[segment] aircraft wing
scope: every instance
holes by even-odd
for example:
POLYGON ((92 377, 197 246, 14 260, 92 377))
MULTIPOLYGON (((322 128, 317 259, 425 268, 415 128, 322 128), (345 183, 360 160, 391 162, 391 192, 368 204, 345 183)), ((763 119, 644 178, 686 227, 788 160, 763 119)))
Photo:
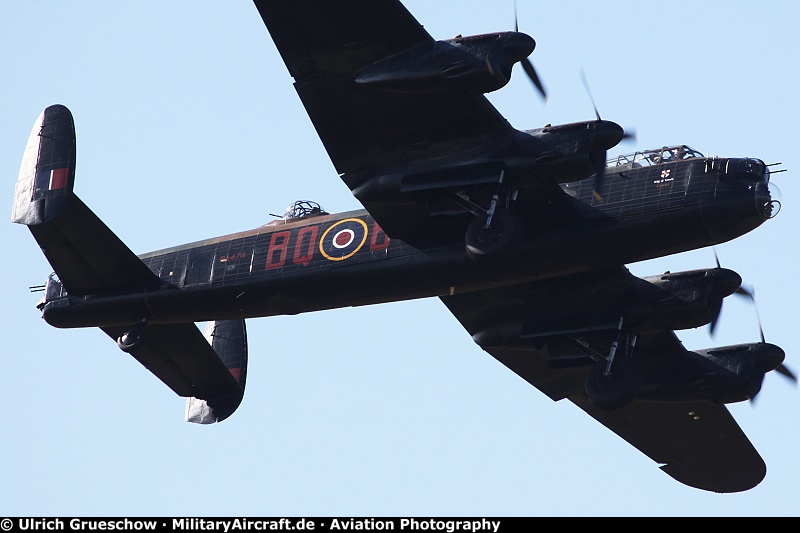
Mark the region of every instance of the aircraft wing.
POLYGON ((636 400, 627 406, 615 411, 605 411, 592 406, 584 393, 568 398, 599 422, 627 441, 660 465, 663 471, 681 483, 701 489, 722 493, 738 492, 749 489, 761 482, 767 472, 765 463, 724 405, 704 400, 668 403, 664 402, 648 402, 636 400))
MULTIPOLYGON (((585 393, 585 379, 593 362, 576 350, 573 332, 587 332, 591 335, 613 329, 614 314, 604 312, 598 302, 613 298, 635 298, 646 300, 658 294, 650 284, 619 269, 574 277, 530 283, 526 285, 484 290, 440 298, 482 348, 510 369, 555 401, 567 399, 656 462, 664 472, 686 485, 715 492, 737 492, 751 488, 760 482, 766 474, 765 463, 724 405, 700 399, 688 401, 663 402, 636 400, 624 407, 612 411, 596 408, 585 393), (571 308, 569 315, 559 312, 571 308), (486 334, 487 327, 495 333, 486 334)), ((639 359, 646 359, 655 371, 670 368, 680 369, 690 354, 671 330, 640 335, 639 359)))
POLYGON ((484 96, 460 92, 418 93, 387 92, 361 86, 355 81, 356 73, 365 67, 399 52, 430 43, 434 40, 398 0, 350 0, 343 2, 312 0, 255 0, 255 4, 295 82, 295 87, 337 170, 353 190, 364 169, 396 165, 417 159, 475 149, 498 135, 509 133, 513 130, 484 96))
POLYGON ((295 82, 295 88, 335 167, 342 179, 389 236, 410 241, 426 233, 426 225, 433 214, 429 206, 420 204, 412 197, 415 191, 441 188, 443 183, 497 183, 499 169, 493 158, 500 146, 512 145, 519 134, 482 94, 453 90, 426 92, 380 90, 357 82, 358 71, 400 53, 425 55, 436 42, 398 0, 349 0, 343 3, 320 0, 255 0, 255 4, 295 82))

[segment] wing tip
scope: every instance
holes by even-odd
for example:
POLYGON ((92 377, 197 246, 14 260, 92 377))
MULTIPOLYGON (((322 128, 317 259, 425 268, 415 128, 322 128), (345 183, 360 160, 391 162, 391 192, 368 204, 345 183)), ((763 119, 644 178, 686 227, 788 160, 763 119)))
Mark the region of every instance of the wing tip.
POLYGON ((688 486, 702 490, 718 493, 734 493, 747 491, 757 486, 765 478, 767 469, 763 459, 759 456, 744 462, 733 462, 705 464, 669 464, 661 465, 660 469, 677 481, 688 486))

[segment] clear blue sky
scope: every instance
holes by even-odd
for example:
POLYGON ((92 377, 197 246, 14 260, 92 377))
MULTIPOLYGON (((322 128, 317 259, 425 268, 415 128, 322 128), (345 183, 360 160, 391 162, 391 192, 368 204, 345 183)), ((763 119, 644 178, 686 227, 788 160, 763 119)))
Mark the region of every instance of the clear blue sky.
MULTIPOLYGON (((659 471, 657 465, 567 402, 554 403, 480 350, 438 299, 248 321, 250 365, 244 404, 220 426, 200 427, 182 422, 184 403, 98 330, 55 330, 41 320, 28 286, 43 283, 51 270, 26 228, 6 222, 0 232, 8 256, 1 262, 3 347, 0 357, 0 400, 4 410, 0 457, 0 515, 350 516, 443 515, 775 516, 800 514, 800 392, 777 375, 768 375, 757 403, 733 405, 730 409, 769 465, 763 484, 744 494, 716 495, 685 487, 659 471)), ((137 253, 260 226, 296 199, 314 199, 331 212, 360 208, 336 174, 292 86, 292 81, 251 1, 32 2, 6 2, 0 24, 0 163, 9 218, 15 182, 24 145, 37 114, 51 103, 67 104, 75 116, 78 140, 76 193, 137 253)), ((619 147, 612 154, 679 143, 722 156, 753 156, 789 169, 775 178, 785 197, 782 214, 753 233, 717 248, 721 262, 755 286, 766 338, 787 350, 787 364, 800 372, 800 341, 796 334, 798 207, 798 64, 800 3, 784 0, 762 5, 747 1, 519 1, 519 25, 539 42, 532 58, 551 95, 544 105, 518 69, 510 85, 490 98, 515 127, 522 129, 594 118, 578 72, 584 68, 602 116, 637 131, 639 141, 619 147)), ((513 1, 406 0, 406 5, 436 39, 513 28, 513 1)), ((727 301, 716 339, 703 329, 680 334, 689 349, 759 340, 755 311, 742 301, 727 301)), ((714 266, 713 251, 702 250, 629 267, 639 275, 714 266)))

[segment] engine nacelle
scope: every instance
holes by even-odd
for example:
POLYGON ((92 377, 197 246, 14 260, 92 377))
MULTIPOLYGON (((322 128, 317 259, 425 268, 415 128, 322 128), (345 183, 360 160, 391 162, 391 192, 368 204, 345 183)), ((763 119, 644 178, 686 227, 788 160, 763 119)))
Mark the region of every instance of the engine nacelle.
POLYGON ((473 335, 475 342, 484 347, 509 347, 534 346, 544 339, 564 334, 571 335, 617 330, 622 316, 624 331, 638 334, 669 330, 693 329, 712 322, 719 313, 723 299, 736 291, 741 284, 741 277, 732 270, 717 268, 664 274, 642 278, 663 291, 663 297, 654 300, 652 294, 631 294, 631 301, 608 300, 608 306, 561 314, 551 314, 545 318, 539 317, 508 322, 488 323, 473 335))
POLYGON ((474 94, 483 94, 500 89, 509 82, 514 64, 527 58, 535 49, 535 41, 528 35, 517 32, 503 32, 432 42, 403 51, 372 64, 358 71, 355 76, 356 83, 390 92, 415 93, 434 93, 454 90, 474 94))
POLYGON ((669 372, 664 372, 663 367, 660 374, 646 379, 639 398, 665 401, 676 400, 706 399, 725 404, 754 399, 761 389, 765 374, 779 367, 784 362, 785 352, 776 345, 761 342, 757 343, 736 345, 689 352, 692 361, 677 365, 669 372))
POLYGON ((723 299, 737 291, 741 285, 743 279, 737 273, 728 269, 716 268, 673 273, 667 272, 658 276, 650 276, 643 279, 665 291, 672 297, 659 302, 651 312, 648 325, 641 328, 645 330, 660 330, 667 329, 676 330, 691 329, 705 325, 716 320, 720 312, 723 299))
POLYGON ((536 186, 544 182, 553 181, 563 184, 577 182, 593 176, 597 171, 599 165, 606 166, 607 151, 619 144, 627 134, 621 126, 611 121, 597 120, 555 125, 548 125, 543 128, 528 130, 524 132, 534 140, 533 145, 537 154, 535 165, 527 181, 523 180, 516 184, 521 187, 536 186))

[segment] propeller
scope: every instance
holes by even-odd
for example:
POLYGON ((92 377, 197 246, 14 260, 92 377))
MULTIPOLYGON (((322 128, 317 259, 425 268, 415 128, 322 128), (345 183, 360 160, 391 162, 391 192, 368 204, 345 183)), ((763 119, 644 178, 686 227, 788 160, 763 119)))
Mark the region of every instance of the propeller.
MULTIPOLYGON (((774 366, 768 362, 779 356, 782 361, 785 353, 776 346, 768 344, 766 342, 762 324, 755 297, 755 291, 753 287, 745 287, 741 282, 741 278, 736 274, 737 280, 731 278, 726 282, 724 277, 719 277, 719 297, 709 301, 709 308, 712 314, 712 318, 709 327, 709 334, 713 337, 721 314, 722 304, 725 295, 734 294, 749 299, 753 306, 756 316, 761 344, 757 349, 761 351, 763 359, 767 364, 760 378, 752 380, 749 395, 751 405, 755 406, 755 399, 760 391, 766 372, 773 369, 789 380, 796 386, 799 378, 782 362, 778 366, 774 366), (731 290, 734 282, 738 285, 735 290, 731 290)), ((717 272, 725 272, 720 263, 716 248, 713 248, 717 272)), ((732 271, 726 271, 732 274, 732 271)))
MULTIPOLYGON (((548 95, 531 61, 527 57, 520 60, 520 64, 522 65, 524 71, 545 102, 547 101, 548 95)), ((519 34, 519 26, 516 0, 514 1, 514 31, 519 34)))
POLYGON ((754 359, 748 396, 751 406, 755 406, 757 396, 761 391, 766 374, 774 369, 781 375, 790 380, 793 385, 797 387, 797 377, 783 362, 785 358, 785 352, 780 348, 774 345, 765 343, 763 331, 759 320, 759 327, 761 335, 762 343, 755 346, 754 359))
MULTIPOLYGON (((623 140, 635 140, 635 133, 633 133, 622 130, 620 135, 618 131, 598 131, 597 141, 591 143, 588 155, 591 163, 595 170, 595 180, 594 195, 598 200, 602 200, 602 196, 598 193, 602 188, 605 174, 607 159, 607 152, 610 143, 601 141, 601 134, 603 137, 614 136, 618 141, 613 143, 612 147, 623 140)), ((614 123, 615 128, 610 128, 607 126, 599 127, 603 124, 612 124, 603 122, 594 99, 587 78, 582 68, 580 74, 584 86, 593 108, 597 120, 598 130, 602 130, 622 129, 614 123)))
MULTIPOLYGON (((734 293, 741 296, 742 296, 751 300, 756 314, 760 337, 762 343, 766 343, 765 337, 758 309, 755 298, 755 290, 751 286, 749 289, 741 287, 734 293)), ((796 385, 798 382, 798 378, 794 372, 788 368, 785 364, 781 363, 778 367, 774 368, 777 372, 791 381, 796 385)))
POLYGON ((758 356, 756 360, 760 363, 760 368, 753 370, 760 373, 760 377, 755 376, 751 383, 751 391, 749 397, 750 406, 755 407, 757 395, 760 393, 767 372, 774 370, 789 380, 795 386, 797 386, 798 380, 797 376, 782 362, 785 357, 785 352, 776 346, 772 345, 766 343, 762 325, 755 299, 755 292, 753 288, 747 289, 741 287, 734 293, 751 299, 756 315, 762 344, 756 348, 758 356), (779 361, 781 362, 776 367, 775 364, 779 361))
MULTIPOLYGON (((714 337, 716 329, 721 313, 724 297, 720 296, 719 298, 709 302, 709 308, 712 314, 712 318, 709 327, 709 336, 714 337)), ((716 249, 716 248, 713 249, 716 266, 718 270, 722 269, 716 249)), ((741 290, 741 282, 740 286, 733 292, 737 292, 741 290)))
MULTIPOLYGON (((721 313, 724 297, 730 294, 735 294, 750 299, 754 307, 759 327, 762 344, 765 340, 757 307, 755 304, 755 298, 753 289, 747 289, 741 283, 741 278, 739 278, 739 283, 737 288, 731 292, 727 291, 722 291, 718 298, 709 302, 709 308, 712 313, 712 318, 709 327, 709 336, 714 337, 721 313)), ((714 257, 717 271, 722 270, 721 264, 719 258, 716 248, 713 248, 714 257)))
POLYGON ((539 78, 535 69, 533 65, 529 59, 526 58, 520 61, 524 71, 527 75, 542 97, 546 103, 548 96, 546 91, 542 83, 539 78))
POLYGON ((712 314, 712 319, 709 325, 709 336, 714 337, 716 329, 721 312, 723 300, 724 299, 720 298, 713 301, 709 302, 709 308, 712 314))

